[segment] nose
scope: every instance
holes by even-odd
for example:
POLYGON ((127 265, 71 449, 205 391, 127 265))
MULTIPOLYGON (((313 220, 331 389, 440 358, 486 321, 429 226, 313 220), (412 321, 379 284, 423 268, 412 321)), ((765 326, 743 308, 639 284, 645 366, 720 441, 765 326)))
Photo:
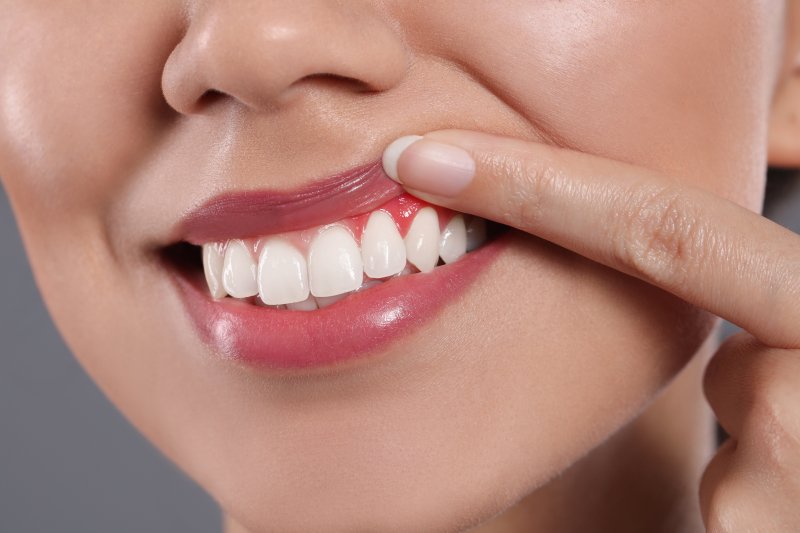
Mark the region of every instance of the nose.
POLYGON ((353 0, 342 2, 326 0, 208 0, 194 3, 189 10, 187 32, 170 55, 163 71, 162 88, 166 101, 181 114, 200 113, 206 100, 223 95, 233 98, 251 109, 263 111, 283 106, 296 95, 312 87, 357 92, 385 91, 398 84, 406 72, 408 60, 403 42, 388 20, 376 9, 365 3, 353 0))

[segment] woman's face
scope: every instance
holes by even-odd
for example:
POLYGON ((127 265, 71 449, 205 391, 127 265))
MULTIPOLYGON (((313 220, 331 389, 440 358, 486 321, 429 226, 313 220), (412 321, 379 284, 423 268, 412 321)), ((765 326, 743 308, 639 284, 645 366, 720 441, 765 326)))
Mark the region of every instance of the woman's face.
MULTIPOLYGON (((758 210, 762 202, 768 116, 783 43, 783 12, 775 1, 741 1, 721 7, 717 0, 660 2, 542 1, 323 2, 130 0, 118 2, 10 0, 0 23, 0 174, 15 211, 39 286, 61 332, 84 367, 128 418, 242 524, 254 529, 441 530, 485 519, 546 482, 627 422, 683 367, 707 335, 714 318, 654 288, 533 237, 513 232, 494 245, 499 251, 431 315, 347 364, 285 372, 243 363, 201 334, 187 309, 175 268, 162 260, 162 249, 180 239, 184 215, 208 202, 241 191, 295 191, 329 175, 377 160, 395 137, 445 128, 466 128, 555 143, 655 169, 758 210)), ((331 223, 347 213, 327 214, 331 223)))

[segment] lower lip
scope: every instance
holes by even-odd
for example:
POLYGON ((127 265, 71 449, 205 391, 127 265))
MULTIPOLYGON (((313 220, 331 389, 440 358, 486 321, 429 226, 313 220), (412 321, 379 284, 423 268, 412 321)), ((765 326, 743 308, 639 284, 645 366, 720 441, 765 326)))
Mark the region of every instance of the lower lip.
POLYGON ((209 295, 201 275, 196 279, 181 275, 176 276, 185 306, 204 342, 223 358, 235 360, 254 367, 281 370, 295 370, 327 367, 363 358, 398 340, 429 320, 469 287, 494 261, 506 243, 506 234, 450 264, 441 266, 426 274, 415 274, 394 278, 380 285, 352 294, 328 307, 309 312, 272 309, 230 299, 215 301, 209 295))

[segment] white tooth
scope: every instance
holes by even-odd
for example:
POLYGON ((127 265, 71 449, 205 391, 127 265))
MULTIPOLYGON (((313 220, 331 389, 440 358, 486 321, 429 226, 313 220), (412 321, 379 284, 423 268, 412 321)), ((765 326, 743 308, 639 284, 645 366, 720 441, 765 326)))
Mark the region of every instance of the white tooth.
POLYGON ((366 278, 362 284, 355 292, 360 292, 375 286, 381 285, 385 281, 378 279, 374 279, 366 278))
POLYGON ((269 305, 279 305, 306 301, 309 295, 308 272, 305 258, 294 246, 283 240, 276 238, 272 238, 263 243, 258 265, 258 277, 259 295, 262 301, 269 305))
POLYGON ((224 257, 220 243, 207 243, 202 246, 204 271, 206 280, 211 294, 214 299, 219 299, 224 298, 227 294, 223 286, 222 280, 224 257))
POLYGON ((303 311, 312 311, 318 309, 318 306, 316 300, 313 296, 309 295, 307 299, 301 302, 287 304, 286 306, 288 310, 303 311))
POLYGON ((348 293, 344 293, 328 297, 318 297, 316 298, 319 309, 322 309, 331 305, 342 299, 350 294, 350 292, 346 292, 348 293))
POLYGON ((404 239, 405 243, 408 261, 415 266, 422 272, 429 272, 435 268, 439 257, 439 243, 440 235, 438 215, 432 207, 424 207, 416 214, 404 239))
POLYGON ((265 303, 259 298, 254 298, 254 304, 257 306, 266 308, 271 309, 285 309, 287 305, 269 305, 265 303))
POLYGON ((469 252, 481 246, 486 241, 487 235, 487 228, 485 219, 478 217, 472 217, 467 226, 466 232, 467 236, 467 245, 466 250, 469 252))
POLYGON ((258 286, 256 280, 256 263, 246 245, 242 240, 233 240, 228 242, 223 264, 223 286, 227 293, 236 298, 246 298, 258 294, 258 286))
POLYGON ((439 254, 445 263, 450 263, 455 261, 466 253, 467 245, 467 237, 466 228, 462 214, 457 214, 450 220, 441 234, 441 238, 439 242, 439 254))
POLYGON ((400 272, 406 266, 406 249, 402 238, 392 217, 384 211, 375 211, 370 215, 362 235, 361 244, 361 249, 365 273, 372 278, 381 278, 391 276, 400 272))
POLYGON ((400 277, 411 274, 415 273, 416 269, 411 265, 407 263, 405 267, 397 274, 393 277, 400 277))
POLYGON ((333 296, 355 290, 361 285, 363 274, 363 268, 360 250, 352 235, 345 227, 337 225, 326 228, 315 238, 310 247, 308 265, 311 293, 317 297, 333 296))

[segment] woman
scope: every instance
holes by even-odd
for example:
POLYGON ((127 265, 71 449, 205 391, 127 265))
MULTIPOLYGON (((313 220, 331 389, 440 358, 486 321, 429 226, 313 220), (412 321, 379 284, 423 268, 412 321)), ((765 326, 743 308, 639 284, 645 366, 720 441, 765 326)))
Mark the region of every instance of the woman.
POLYGON ((2 102, 0 109, 0 174, 16 214, 38 284, 61 332, 84 367, 132 423, 214 497, 227 515, 227 531, 600 531, 797 530, 800 525, 800 426, 799 237, 759 217, 766 165, 800 166, 800 72, 800 5, 796 2, 623 2, 345 2, 124 1, 43 3, 11 0, 0 23, 2 102), (713 423, 702 397, 704 368, 714 353, 703 384, 711 406, 732 438, 713 457, 713 423), (748 330, 718 346, 719 315, 748 330), (500 224, 484 235, 484 218, 500 224))

